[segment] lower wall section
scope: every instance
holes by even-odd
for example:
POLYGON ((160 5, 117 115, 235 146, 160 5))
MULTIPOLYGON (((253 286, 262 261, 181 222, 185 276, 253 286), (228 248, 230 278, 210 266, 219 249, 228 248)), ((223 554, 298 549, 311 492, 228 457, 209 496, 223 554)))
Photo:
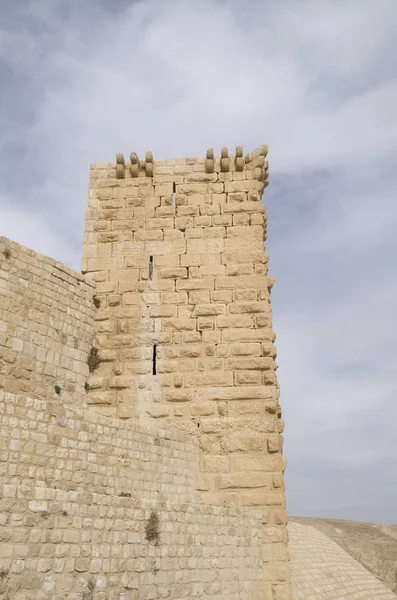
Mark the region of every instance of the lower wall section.
POLYGON ((0 391, 0 600, 150 600, 160 598, 204 598, 222 600, 289 600, 287 536, 284 520, 274 523, 263 506, 239 508, 202 504, 198 495, 199 479, 198 440, 175 431, 151 431, 131 421, 106 417, 82 408, 67 407, 58 402, 28 398, 0 391), (146 540, 144 530, 152 509, 159 515, 160 543, 157 547, 146 540))
POLYGON ((157 508, 160 536, 158 545, 146 539, 145 528, 151 513, 149 504, 136 503, 133 499, 80 492, 70 492, 48 488, 27 488, 5 485, 1 502, 0 597, 16 600, 153 600, 159 598, 204 598, 222 600, 264 600, 262 537, 260 512, 195 505, 167 503, 157 508))

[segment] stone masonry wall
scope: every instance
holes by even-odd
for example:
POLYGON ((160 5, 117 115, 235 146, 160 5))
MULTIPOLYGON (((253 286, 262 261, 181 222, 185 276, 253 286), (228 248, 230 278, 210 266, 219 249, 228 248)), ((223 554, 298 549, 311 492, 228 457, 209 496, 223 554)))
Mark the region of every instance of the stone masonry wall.
POLYGON ((267 146, 262 146, 244 157, 240 146, 232 157, 225 148, 218 159, 210 148, 206 157, 155 161, 149 151, 142 162, 133 152, 127 166, 122 155, 117 155, 116 162, 91 166, 91 172, 82 268, 95 281, 101 305, 96 314, 96 343, 101 361, 90 380, 89 405, 101 414, 135 419, 144 424, 156 423, 161 428, 176 427, 198 438, 200 471, 197 483, 201 501, 211 505, 261 507, 264 526, 264 551, 270 553, 270 562, 265 567, 264 598, 288 598, 289 576, 282 447, 283 422, 281 417, 269 294, 274 281, 267 275, 268 257, 263 250, 266 233, 266 212, 260 198, 268 182, 267 146))
POLYGON ((53 411, 53 402, 0 392, 0 598, 18 600, 153 600, 159 598, 207 598, 211 600, 261 600, 265 599, 264 564, 271 562, 271 556, 265 552, 263 542, 264 533, 260 509, 214 507, 196 504, 196 484, 198 473, 197 445, 180 434, 149 433, 136 424, 118 419, 106 417, 75 407, 66 408, 64 418, 59 418, 53 411), (146 540, 145 529, 153 508, 159 519, 159 544, 146 540))
POLYGON ((59 407, 51 400, 33 399, 0 392, 1 408, 0 420, 1 471, 1 482, 8 485, 51 487, 67 490, 113 495, 128 494, 156 502, 173 501, 189 502, 195 498, 198 466, 197 444, 179 433, 149 432, 141 425, 101 416, 83 408, 64 407, 61 416, 59 407))
POLYGON ((86 393, 84 386, 89 376, 87 357, 94 338, 94 325, 93 316, 96 309, 93 302, 94 286, 88 279, 52 259, 39 254, 5 238, 0 236, 0 389, 37 398, 51 396, 62 403, 74 402, 80 405, 86 402, 86 393), (55 384, 61 388, 59 398, 54 389, 55 384))

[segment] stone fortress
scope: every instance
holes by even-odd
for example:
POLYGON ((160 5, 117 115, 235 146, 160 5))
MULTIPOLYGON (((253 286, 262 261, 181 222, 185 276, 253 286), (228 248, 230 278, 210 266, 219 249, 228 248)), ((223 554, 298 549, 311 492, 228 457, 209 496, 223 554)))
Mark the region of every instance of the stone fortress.
MULTIPOLYGON (((292 591, 284 485, 283 424, 279 400, 270 300, 273 281, 268 275, 268 257, 264 250, 267 214, 260 198, 269 181, 266 145, 244 155, 240 146, 232 156, 225 147, 217 158, 210 148, 205 157, 155 161, 149 151, 143 161, 133 152, 128 163, 120 153, 115 162, 91 166, 81 274, 4 238, 0 238, 0 584, 0 600, 153 600, 159 598, 225 600, 273 600, 341 598, 324 577, 317 580, 311 568, 322 574, 320 537, 302 524, 291 524, 296 549, 306 539, 291 568, 299 587, 292 591)), ((366 570, 339 557, 334 563, 356 587, 343 598, 397 598, 374 578, 362 588, 366 570)))

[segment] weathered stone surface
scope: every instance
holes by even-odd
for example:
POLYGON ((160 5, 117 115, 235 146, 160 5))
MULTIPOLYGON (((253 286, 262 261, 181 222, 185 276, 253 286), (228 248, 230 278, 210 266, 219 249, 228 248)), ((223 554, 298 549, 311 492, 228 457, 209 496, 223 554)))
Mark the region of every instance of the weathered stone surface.
POLYGON ((0 370, 8 398, 0 391, 1 447, 7 464, 3 498, 6 518, 0 553, 13 575, 14 588, 5 590, 10 598, 31 588, 31 597, 79 599, 89 595, 113 598, 130 595, 182 598, 200 597, 258 599, 286 592, 288 565, 280 409, 269 298, 272 281, 267 278, 267 255, 262 251, 267 218, 260 200, 265 183, 255 178, 260 170, 267 183, 267 165, 262 150, 245 163, 239 146, 236 158, 223 149, 221 162, 210 150, 208 157, 154 161, 151 151, 140 158, 132 151, 127 169, 120 155, 116 162, 92 166, 83 253, 84 276, 0 238, 0 370), (145 539, 145 525, 154 506, 159 514, 160 552, 145 539), (7 259, 2 251, 9 245, 12 257, 7 259))

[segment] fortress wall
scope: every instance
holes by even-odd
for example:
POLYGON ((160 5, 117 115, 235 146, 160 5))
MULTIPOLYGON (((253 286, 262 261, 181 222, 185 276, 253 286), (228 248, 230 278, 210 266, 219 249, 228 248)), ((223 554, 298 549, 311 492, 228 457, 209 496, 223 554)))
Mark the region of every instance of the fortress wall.
POLYGON ((0 592, 18 600, 149 599, 160 597, 190 597, 290 600, 284 482, 283 433, 270 304, 272 281, 268 276, 264 240, 266 236, 266 213, 260 199, 269 179, 265 146, 242 158, 242 149, 216 160, 210 150, 206 158, 154 161, 150 153, 139 164, 134 154, 128 167, 118 155, 117 163, 92 166, 82 267, 90 279, 2 237, 0 242, 0 592), (156 508, 166 532, 159 547, 151 547, 144 538, 144 527, 150 508, 156 508), (99 347, 99 363, 90 376, 87 361, 92 346, 99 347), (129 531, 140 533, 129 539, 129 531))
POLYGON ((53 387, 58 384, 61 389, 60 397, 63 403, 85 404, 86 400, 84 385, 88 378, 87 356, 94 339, 94 324, 93 317, 96 309, 93 303, 94 285, 84 277, 54 260, 1 237, 0 242, 0 389, 37 398, 46 397, 58 398, 53 387))
POLYGON ((135 419, 142 423, 157 423, 158 427, 177 427, 198 439, 200 451, 200 473, 196 485, 202 501, 211 505, 261 507, 264 531, 265 550, 271 553, 271 563, 265 566, 266 581, 275 598, 288 598, 288 561, 284 482, 285 461, 282 455, 283 431, 276 368, 270 297, 273 280, 268 277, 268 257, 264 250, 267 217, 261 198, 268 181, 267 150, 264 146, 242 158, 241 148, 232 157, 223 149, 221 158, 214 158, 210 150, 206 157, 154 161, 149 152, 141 163, 133 153, 129 164, 118 154, 117 162, 91 166, 82 269, 96 281, 101 304, 98 313, 96 344, 102 361, 90 381, 89 404, 101 414, 135 419))
POLYGON ((191 598, 264 600, 264 561, 271 562, 271 554, 264 549, 262 515, 258 509, 238 509, 196 505, 196 485, 198 469, 197 446, 180 434, 151 433, 128 421, 105 417, 84 409, 66 408, 63 417, 57 416, 53 402, 0 393, 0 475, 0 593, 15 600, 147 600, 157 598, 191 598), (160 543, 156 546, 145 539, 145 528, 152 508, 159 516, 160 543))
POLYGON ((7 494, 13 492, 13 496, 0 501, 8 506, 11 511, 3 529, 3 541, 1 545, 0 566, 4 575, 0 580, 0 591, 14 600, 152 600, 159 598, 205 598, 209 600, 263 600, 263 562, 260 521, 254 513, 247 515, 236 509, 223 509, 205 506, 196 507, 170 503, 158 509, 160 541, 158 546, 145 540, 145 527, 150 514, 149 507, 135 503, 132 499, 40 488, 32 489, 33 500, 24 496, 21 488, 5 489, 7 494))
POLYGON ((195 500, 198 469, 198 446, 179 433, 149 432, 138 424, 105 417, 83 409, 66 408, 51 401, 34 399, 0 392, 0 410, 1 481, 8 485, 51 487, 68 490, 114 495, 127 494, 155 502, 172 501, 186 502, 195 500))

